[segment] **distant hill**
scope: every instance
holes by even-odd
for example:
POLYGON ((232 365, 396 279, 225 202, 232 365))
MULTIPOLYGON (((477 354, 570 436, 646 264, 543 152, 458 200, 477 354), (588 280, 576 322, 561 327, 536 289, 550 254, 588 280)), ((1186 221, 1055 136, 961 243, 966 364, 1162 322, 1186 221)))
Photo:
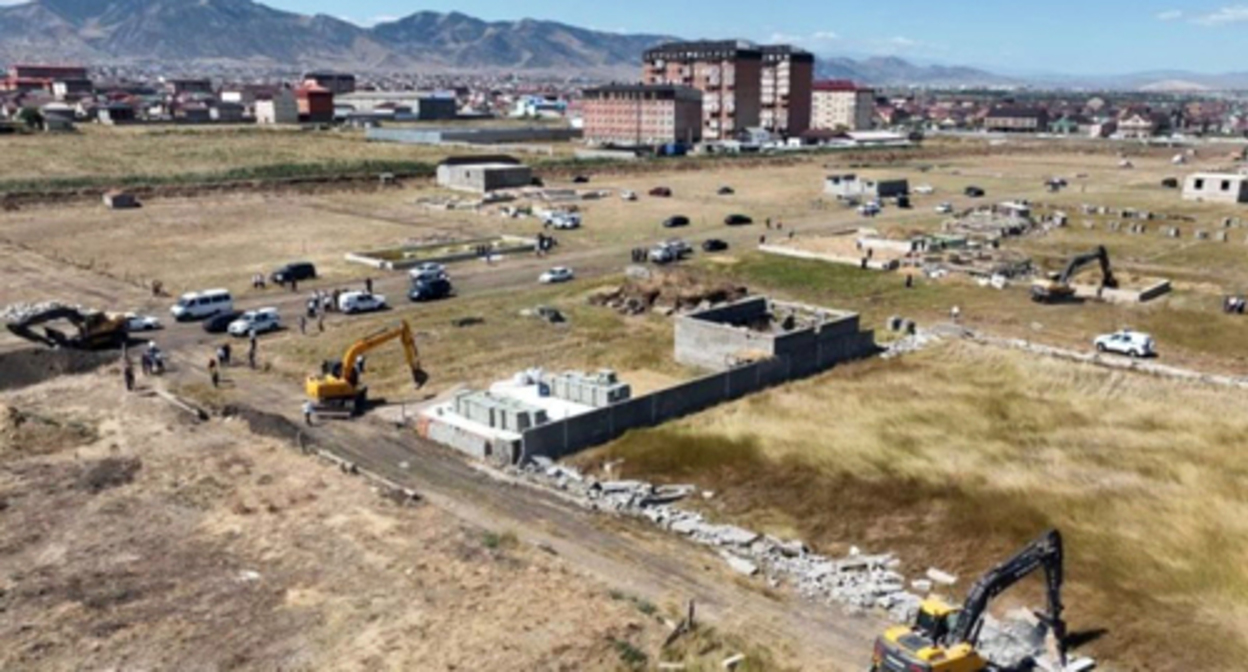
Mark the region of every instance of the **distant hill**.
POLYGON ((637 74, 642 50, 670 38, 654 35, 625 35, 584 29, 549 21, 488 22, 458 13, 422 12, 368 29, 325 15, 311 16, 277 10, 251 0, 35 0, 27 4, 0 7, 0 62, 37 61, 128 64, 158 63, 194 66, 207 63, 281 67, 328 67, 365 70, 438 69, 547 70, 616 76, 637 74))
POLYGON ((859 83, 877 86, 1001 86, 1019 84, 1020 80, 969 67, 934 65, 926 66, 918 65, 897 57, 872 57, 860 60, 843 57, 823 57, 818 60, 816 66, 817 76, 826 79, 849 79, 859 83))

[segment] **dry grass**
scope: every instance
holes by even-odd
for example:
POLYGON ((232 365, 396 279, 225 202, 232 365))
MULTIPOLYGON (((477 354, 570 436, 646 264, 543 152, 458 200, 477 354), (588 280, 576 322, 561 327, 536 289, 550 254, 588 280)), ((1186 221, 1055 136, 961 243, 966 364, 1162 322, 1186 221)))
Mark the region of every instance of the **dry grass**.
POLYGON ((1245 393, 1189 386, 966 345, 950 345, 900 361, 864 363, 716 409, 665 429, 631 435, 585 459, 624 458, 627 474, 696 482, 720 492, 713 504, 718 513, 783 533, 795 533, 823 548, 842 549, 849 543, 899 551, 913 570, 938 565, 968 576, 983 570, 1048 525, 1060 527, 1069 539, 1070 617, 1075 631, 1108 630, 1089 650, 1133 670, 1233 669, 1248 651, 1244 609, 1248 584, 1242 561, 1248 550, 1241 447, 1248 444, 1245 393))

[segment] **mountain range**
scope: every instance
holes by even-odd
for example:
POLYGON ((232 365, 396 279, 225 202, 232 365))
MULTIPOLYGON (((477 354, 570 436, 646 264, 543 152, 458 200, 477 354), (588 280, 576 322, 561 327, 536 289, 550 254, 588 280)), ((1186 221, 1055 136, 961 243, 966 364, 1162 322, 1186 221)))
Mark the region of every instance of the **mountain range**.
POLYGON ((162 64, 194 67, 209 64, 289 69, 315 67, 379 71, 398 71, 491 69, 574 72, 600 76, 635 75, 642 50, 671 38, 655 35, 627 35, 589 30, 550 21, 488 22, 459 13, 419 12, 404 18, 367 28, 327 15, 306 15, 277 10, 252 0, 35 0, 25 4, 0 7, 0 62, 75 62, 89 64, 162 64))
MULTIPOLYGON (((623 80, 638 78, 641 53, 650 46, 677 38, 652 34, 626 34, 591 30, 548 20, 486 21, 457 12, 443 13, 424 11, 367 28, 324 14, 308 15, 274 9, 253 0, 33 0, 24 4, 6 5, 0 0, 0 63, 41 62, 99 65, 159 65, 195 73, 209 66, 238 67, 279 72, 313 68, 382 72, 524 72, 623 80)), ((1178 71, 1160 71, 1111 76, 1073 76, 1057 74, 1004 75, 970 67, 915 63, 896 57, 819 56, 816 73, 823 78, 848 79, 876 86, 1028 86, 1039 88, 1129 89, 1151 91, 1189 91, 1248 88, 1248 73, 1203 74, 1178 71)))

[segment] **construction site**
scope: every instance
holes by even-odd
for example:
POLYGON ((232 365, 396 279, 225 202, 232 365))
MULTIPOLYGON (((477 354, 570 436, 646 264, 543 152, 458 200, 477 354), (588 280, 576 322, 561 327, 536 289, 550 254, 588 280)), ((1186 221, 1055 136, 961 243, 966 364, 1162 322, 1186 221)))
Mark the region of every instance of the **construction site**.
MULTIPOLYGON (((1239 669, 1248 649, 1240 445, 1248 445, 1248 364, 1243 307, 1248 288, 1248 216, 1238 203, 1186 199, 1161 184, 1175 170, 1165 150, 1132 149, 1129 172, 1116 152, 1023 143, 988 149, 970 139, 867 160, 824 154, 736 162, 589 164, 578 170, 452 161, 440 177, 271 192, 219 189, 143 195, 142 207, 113 208, 88 200, 15 201, 0 216, 0 322, 0 665, 3 669, 122 669, 312 669, 861 670, 907 672, 1239 669), (501 183, 460 165, 503 166, 501 183)), ((1238 169, 1213 149, 1184 168, 1201 175, 1238 169)))

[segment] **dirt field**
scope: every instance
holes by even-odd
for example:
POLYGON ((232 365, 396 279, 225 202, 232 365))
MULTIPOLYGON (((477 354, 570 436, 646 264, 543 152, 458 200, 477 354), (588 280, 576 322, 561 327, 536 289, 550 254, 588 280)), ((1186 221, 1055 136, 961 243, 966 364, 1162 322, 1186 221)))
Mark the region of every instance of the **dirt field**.
MULTIPOLYGON (((900 360, 853 365, 812 380, 721 407, 666 428, 632 435, 577 460, 589 466, 621 458, 626 476, 694 482, 720 493, 708 507, 717 515, 841 551, 847 543, 899 552, 912 572, 936 565, 965 577, 961 586, 1047 527, 1056 526, 1067 535, 1069 589, 1067 601, 1072 629, 1085 633, 1105 630, 1086 648, 1120 670, 1234 669, 1248 650, 1243 608, 1248 582, 1238 560, 1248 549, 1237 453, 1248 439, 1245 393, 1202 388, 1056 362, 976 346, 952 344, 900 360)), ((1002 604, 1040 603, 1039 583, 1031 583, 1002 604)))
MULTIPOLYGON (((645 666, 667 633, 662 610, 585 578, 557 557, 520 545, 509 531, 467 528, 436 508, 384 500, 360 481, 293 452, 289 446, 254 435, 238 420, 193 426, 154 397, 133 396, 119 402, 98 391, 114 387, 116 372, 63 378, 0 397, 0 543, 1 667, 8 669, 75 669, 88 657, 97 666, 154 669, 634 669, 645 666)), ((714 665, 734 644, 709 630, 664 655, 698 669, 714 665)), ((771 668, 770 658, 754 657, 751 669, 771 668)))

